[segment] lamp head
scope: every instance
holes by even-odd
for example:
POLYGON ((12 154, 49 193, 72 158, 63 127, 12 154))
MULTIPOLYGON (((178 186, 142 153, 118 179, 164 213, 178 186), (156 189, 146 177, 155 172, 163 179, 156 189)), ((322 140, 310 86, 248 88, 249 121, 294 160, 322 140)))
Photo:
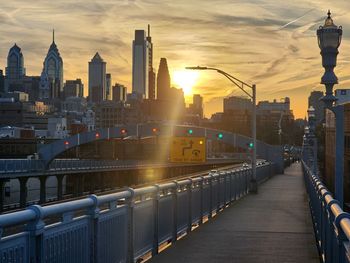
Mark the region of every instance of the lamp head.
POLYGON ((334 23, 332 17, 331 19, 331 14, 330 9, 327 14, 328 15, 323 26, 320 26, 318 30, 317 31, 318 43, 321 50, 325 49, 326 48, 332 48, 336 49, 340 46, 342 35, 342 28, 341 26, 337 27, 334 23))
POLYGON ((207 70, 208 68, 207 67, 197 66, 194 66, 190 67, 186 67, 186 69, 191 70, 207 70))

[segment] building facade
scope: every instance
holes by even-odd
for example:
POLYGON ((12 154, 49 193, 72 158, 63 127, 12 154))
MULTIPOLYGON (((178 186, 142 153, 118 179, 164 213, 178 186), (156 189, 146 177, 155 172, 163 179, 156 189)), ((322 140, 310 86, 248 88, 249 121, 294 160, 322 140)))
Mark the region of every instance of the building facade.
POLYGON ((63 61, 55 42, 55 36, 53 30, 53 36, 52 43, 50 46, 47 54, 43 64, 43 74, 42 72, 43 81, 46 85, 40 87, 47 91, 44 91, 45 97, 49 97, 51 99, 60 98, 62 95, 64 83, 63 78, 63 61))
MULTIPOLYGON (((336 151, 335 144, 336 146, 335 135, 336 130, 335 127, 335 118, 334 113, 327 109, 326 108, 325 115, 325 154, 324 158, 325 162, 325 171, 323 177, 324 181, 331 192, 334 192, 334 186, 335 178, 334 180, 335 172, 335 157, 336 151)), ((350 202, 350 145, 350 103, 346 103, 344 106, 344 200, 346 203, 350 202)))
POLYGON ((113 93, 112 86, 112 77, 110 73, 107 73, 106 76, 106 100, 111 100, 112 98, 112 91, 113 93))
POLYGON ((64 96, 65 98, 74 97, 83 97, 84 95, 84 86, 80 78, 75 80, 68 80, 65 82, 64 89, 64 96))
POLYGON ((324 95, 322 91, 312 91, 310 94, 309 98, 308 96, 308 109, 311 105, 315 110, 315 114, 316 124, 320 124, 324 122, 325 105, 321 99, 324 95))
POLYGON ((15 91, 20 90, 22 83, 22 81, 26 73, 24 65, 24 57, 22 53, 21 48, 15 44, 14 45, 9 51, 7 59, 7 66, 5 70, 6 72, 5 86, 4 88, 5 92, 10 91, 15 91))
POLYGON ((149 99, 153 99, 152 100, 156 99, 156 75, 153 66, 153 46, 152 39, 150 33, 150 25, 148 25, 148 34, 146 38, 147 42, 148 42, 149 48, 148 57, 149 55, 148 64, 148 77, 149 95, 149 99))
POLYGON ((89 101, 95 103, 97 103, 106 100, 106 63, 99 54, 98 52, 97 52, 89 63, 89 101))
POLYGON ((161 58, 160 61, 157 77, 157 99, 160 100, 168 100, 170 97, 171 99, 170 95, 171 81, 168 67, 167 60, 166 58, 161 58))
POLYGON ((149 35, 146 39, 145 30, 135 30, 135 39, 133 40, 132 59, 132 92, 140 94, 144 99, 148 99, 150 94, 150 88, 149 86, 150 82, 149 78, 150 74, 150 70, 152 67, 152 56, 153 58, 152 43, 148 41, 152 39, 149 35))
POLYGON ((121 101, 125 102, 127 98, 127 88, 123 85, 116 83, 113 87, 113 102, 114 100, 116 102, 121 101))

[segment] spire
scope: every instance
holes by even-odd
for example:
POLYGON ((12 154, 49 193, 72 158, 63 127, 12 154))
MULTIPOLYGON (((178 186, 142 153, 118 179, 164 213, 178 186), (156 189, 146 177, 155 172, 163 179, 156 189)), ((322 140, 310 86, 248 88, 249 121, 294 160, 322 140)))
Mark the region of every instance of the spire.
POLYGON ((150 24, 148 24, 148 37, 150 37, 150 24))
POLYGON ((52 32, 53 36, 53 41, 51 42, 55 43, 55 33, 53 28, 53 34, 52 32))

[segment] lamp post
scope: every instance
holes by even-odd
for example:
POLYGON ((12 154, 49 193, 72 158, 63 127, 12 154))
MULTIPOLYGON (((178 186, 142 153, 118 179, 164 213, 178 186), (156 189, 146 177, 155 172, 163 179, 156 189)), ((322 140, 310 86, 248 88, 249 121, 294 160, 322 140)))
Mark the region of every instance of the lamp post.
POLYGON ((336 65, 336 61, 338 53, 338 47, 340 46, 342 35, 342 26, 337 27, 333 22, 330 11, 328 11, 328 16, 325 21, 324 25, 319 27, 317 31, 318 43, 321 51, 320 53, 322 57, 322 65, 325 69, 325 72, 321 79, 321 84, 324 84, 326 88, 326 93, 322 100, 325 104, 326 108, 332 111, 335 115, 336 135, 335 168, 335 197, 339 202, 342 208, 343 206, 343 187, 344 165, 344 109, 343 105, 335 105, 337 99, 333 94, 333 86, 339 82, 334 72, 334 68, 336 65))
POLYGON ((208 67, 204 67, 199 66, 195 67, 186 67, 186 69, 195 70, 213 70, 223 75, 228 79, 247 95, 248 97, 252 99, 252 131, 253 143, 252 166, 252 174, 250 191, 253 193, 257 193, 257 188, 256 165, 256 85, 254 84, 250 85, 221 70, 216 68, 208 67), (251 89, 251 94, 244 89, 244 87, 247 87, 251 89))

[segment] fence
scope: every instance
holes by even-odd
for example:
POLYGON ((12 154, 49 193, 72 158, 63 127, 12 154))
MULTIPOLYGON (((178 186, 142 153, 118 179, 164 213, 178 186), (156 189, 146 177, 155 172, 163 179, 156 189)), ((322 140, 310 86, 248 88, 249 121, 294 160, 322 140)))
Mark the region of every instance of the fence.
POLYGON ((350 262, 350 247, 349 243, 350 237, 350 214, 343 211, 338 201, 332 197, 332 195, 321 181, 319 177, 313 173, 309 167, 303 162, 303 169, 305 182, 309 198, 310 209, 315 233, 316 241, 320 256, 321 262, 332 263, 339 263, 350 262))
MULTIPOLYGON (((179 236, 191 232, 193 225, 201 225, 205 219, 210 220, 215 214, 224 209, 232 202, 247 194, 252 173, 251 168, 236 168, 229 170, 209 173, 208 175, 136 189, 129 188, 121 192, 100 196, 93 195, 85 199, 41 207, 37 205, 31 206, 25 210, 9 214, 0 215, 0 247, 0 262, 101 262, 105 263, 114 262, 134 262, 146 254, 156 255, 161 244, 176 242, 179 236), (21 225, 25 230, 18 230, 21 225)), ((258 182, 262 182, 274 174, 273 164, 266 163, 257 167, 258 182)))

